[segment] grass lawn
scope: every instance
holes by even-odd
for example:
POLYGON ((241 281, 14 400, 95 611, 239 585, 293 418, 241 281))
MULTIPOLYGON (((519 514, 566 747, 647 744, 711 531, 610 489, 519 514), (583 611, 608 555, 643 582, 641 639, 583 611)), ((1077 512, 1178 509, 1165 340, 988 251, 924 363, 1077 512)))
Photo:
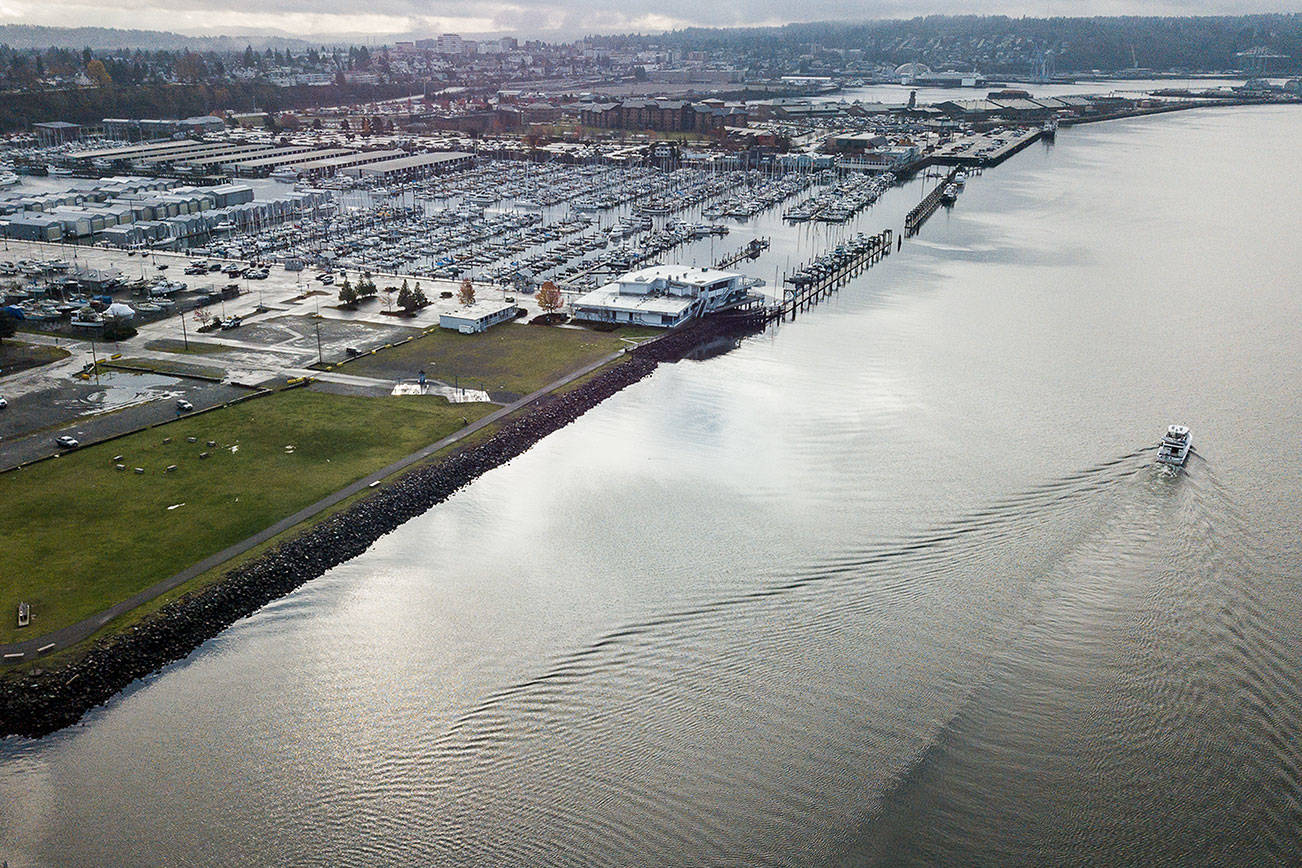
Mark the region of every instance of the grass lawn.
POLYGON ((101 368, 118 368, 130 370, 145 370, 167 375, 184 376, 195 376, 221 378, 225 373, 224 369, 216 366, 199 364, 195 362, 167 359, 126 357, 100 363, 101 368))
POLYGON ((32 344, 10 339, 0 341, 0 376, 4 376, 60 360, 69 356, 69 352, 63 348, 42 344, 32 344))
POLYGON ((88 616, 257 531, 357 479, 458 429, 494 408, 487 404, 452 405, 429 397, 377 398, 332 395, 297 389, 249 401, 96 446, 0 476, 0 550, 5 551, 5 569, 0 572, 0 612, 14 610, 20 600, 32 603, 32 625, 19 631, 11 614, 0 622, 0 643, 43 634, 88 616), (122 454, 126 472, 114 470, 113 456, 122 454))
POLYGON ((634 340, 661 333, 659 330, 622 328, 612 332, 510 323, 505 323, 482 333, 467 336, 448 329, 438 328, 421 337, 358 359, 338 368, 342 373, 389 378, 415 378, 422 368, 429 378, 493 392, 508 392, 520 395, 527 394, 585 365, 629 345, 622 338, 634 340))
POLYGON ((169 339, 155 339, 144 343, 146 349, 179 354, 209 355, 228 352, 234 348, 225 345, 189 340, 187 345, 185 341, 169 339))

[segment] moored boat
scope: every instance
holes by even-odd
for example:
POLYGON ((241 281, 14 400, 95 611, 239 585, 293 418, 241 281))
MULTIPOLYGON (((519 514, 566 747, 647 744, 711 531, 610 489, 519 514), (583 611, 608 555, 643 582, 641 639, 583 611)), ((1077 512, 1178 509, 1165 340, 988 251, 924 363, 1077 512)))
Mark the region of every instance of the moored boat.
POLYGON ((1169 426, 1158 447, 1157 462, 1176 467, 1184 465, 1192 446, 1192 440, 1189 427, 1175 424, 1169 426))

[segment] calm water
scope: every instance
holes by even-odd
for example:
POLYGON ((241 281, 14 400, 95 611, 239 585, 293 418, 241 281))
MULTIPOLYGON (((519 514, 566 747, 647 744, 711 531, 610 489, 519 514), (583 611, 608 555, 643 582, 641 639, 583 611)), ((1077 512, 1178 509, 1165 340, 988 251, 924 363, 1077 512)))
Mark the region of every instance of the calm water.
MULTIPOLYGON (((663 368, 343 566, 236 626, 71 729, 39 742, 0 746, 0 852, 11 864, 862 864, 1239 863, 1281 861, 1300 847, 1302 552, 1298 524, 1302 304, 1298 296, 1302 110, 1265 108, 1185 114, 1073 129, 970 182, 958 205, 818 310, 717 358, 663 368), (1151 445, 1170 421, 1192 425, 1197 454, 1180 476, 1154 469, 1151 445)), ((864 229, 898 225, 918 186, 894 191, 860 221, 864 229)), ((820 239, 800 229, 755 266, 762 277, 820 239)))
MULTIPOLYGON (((1012 81, 1003 82, 1009 88, 1026 90, 1036 97, 1115 93, 1125 95, 1143 94, 1156 89, 1186 88, 1196 90, 1243 85, 1245 78, 1198 78, 1192 79, 1130 79, 1088 80, 1066 83, 1031 83, 1012 81)), ((922 104, 938 103, 943 101, 984 98, 987 93, 1003 87, 984 86, 979 88, 912 87, 896 84, 875 84, 857 88, 847 88, 840 92, 816 99, 820 101, 860 101, 905 104, 911 91, 917 91, 917 101, 922 104)), ((1269 79, 1282 84, 1285 79, 1269 79)))

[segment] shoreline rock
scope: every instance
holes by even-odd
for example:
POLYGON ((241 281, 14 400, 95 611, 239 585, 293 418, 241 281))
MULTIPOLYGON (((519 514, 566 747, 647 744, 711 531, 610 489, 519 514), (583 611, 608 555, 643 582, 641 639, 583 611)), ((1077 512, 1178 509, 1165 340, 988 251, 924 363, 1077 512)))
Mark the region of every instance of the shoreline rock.
POLYGON ((368 497, 324 519, 207 586, 185 594, 122 633, 95 640, 84 653, 60 668, 0 678, 0 736, 40 737, 78 722, 89 710, 108 701, 132 683, 187 655, 240 619, 366 551, 377 540, 440 503, 484 473, 508 462, 622 389, 649 376, 660 363, 684 359, 699 347, 755 330, 753 325, 708 319, 632 350, 627 361, 602 371, 567 392, 547 396, 504 425, 486 441, 456 451, 435 463, 417 466, 368 497))

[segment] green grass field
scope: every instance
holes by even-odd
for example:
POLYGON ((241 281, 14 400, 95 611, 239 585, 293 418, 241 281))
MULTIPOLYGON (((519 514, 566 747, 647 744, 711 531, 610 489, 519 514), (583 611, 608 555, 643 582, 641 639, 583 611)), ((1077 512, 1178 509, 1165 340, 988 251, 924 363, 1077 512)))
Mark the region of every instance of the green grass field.
POLYGON ((168 339, 155 339, 144 343, 145 349, 162 351, 179 354, 196 355, 211 355, 229 352, 234 348, 224 345, 192 340, 187 341, 168 339))
POLYGON ((88 616, 260 530, 373 471, 455 431, 494 408, 486 404, 454 405, 429 397, 377 398, 330 395, 299 389, 256 399, 81 450, 0 477, 0 545, 6 565, 0 573, 0 612, 10 612, 0 623, 0 643, 44 634, 88 616), (32 625, 19 631, 12 614, 20 600, 32 603, 32 625), (126 471, 115 470, 115 455, 121 455, 126 471))
POLYGON ((507 323, 480 334, 463 335, 448 329, 437 329, 419 338, 358 359, 339 368, 344 373, 375 377, 414 378, 422 368, 430 378, 488 391, 527 394, 589 363, 629 345, 622 338, 635 340, 660 333, 656 330, 622 328, 613 332, 507 323))
POLYGON ((183 360, 127 357, 100 363, 101 368, 111 369, 116 368, 139 371, 144 370, 166 375, 181 376, 194 376, 220 378, 224 376, 225 369, 212 365, 205 365, 183 360))

